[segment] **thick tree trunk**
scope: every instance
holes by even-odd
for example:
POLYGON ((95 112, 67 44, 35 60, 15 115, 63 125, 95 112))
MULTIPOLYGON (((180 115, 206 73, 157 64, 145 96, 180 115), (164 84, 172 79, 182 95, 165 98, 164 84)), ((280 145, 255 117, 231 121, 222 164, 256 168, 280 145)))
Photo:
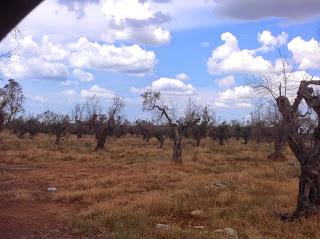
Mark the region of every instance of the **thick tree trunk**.
MULTIPOLYGON (((268 159, 275 160, 285 160, 288 158, 286 158, 284 153, 285 149, 286 141, 287 141, 285 136, 283 136, 287 134, 283 133, 279 132, 281 133, 278 133, 275 139, 274 146, 274 152, 268 156, 268 159)), ((286 126, 282 127, 285 128, 285 127, 286 126)))
POLYGON ((96 135, 97 143, 95 150, 96 151, 100 150, 104 150, 104 146, 107 138, 107 134, 103 133, 98 134, 96 135))
POLYGON ((180 132, 179 131, 178 127, 174 127, 174 135, 173 154, 172 158, 175 163, 178 164, 182 164, 182 136, 180 132))
POLYGON ((307 158, 303 155, 299 158, 301 169, 301 175, 299 179, 299 193, 297 203, 297 207, 293 213, 283 215, 281 219, 288 220, 294 220, 300 217, 304 216, 306 217, 316 213, 319 213, 320 209, 320 172, 319 155, 312 154, 307 157, 307 158), (305 160, 302 158, 306 158, 305 160))

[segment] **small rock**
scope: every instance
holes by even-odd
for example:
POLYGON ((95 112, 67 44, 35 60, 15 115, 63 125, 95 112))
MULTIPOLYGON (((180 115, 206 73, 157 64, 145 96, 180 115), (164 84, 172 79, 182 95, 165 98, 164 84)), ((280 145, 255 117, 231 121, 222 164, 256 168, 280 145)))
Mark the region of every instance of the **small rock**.
POLYGON ((194 226, 195 229, 205 229, 205 227, 203 226, 194 226))
POLYGON ((234 229, 230 228, 224 228, 224 232, 229 236, 237 239, 238 238, 238 234, 237 233, 234 229))
POLYGON ((53 192, 57 191, 57 188, 55 187, 48 187, 47 191, 48 189, 48 192, 53 192))
POLYGON ((165 224, 156 224, 155 228, 156 226, 156 229, 168 229, 171 227, 169 225, 165 224))
POLYGON ((205 214, 203 210, 195 210, 190 213, 190 214, 195 217, 204 217, 205 214))
POLYGON ((238 235, 236 231, 234 229, 230 228, 226 228, 222 229, 217 229, 213 232, 221 233, 225 233, 228 237, 236 239, 238 239, 238 235))
POLYGON ((219 181, 217 182, 216 182, 209 186, 212 186, 224 188, 228 186, 227 185, 225 182, 219 181))

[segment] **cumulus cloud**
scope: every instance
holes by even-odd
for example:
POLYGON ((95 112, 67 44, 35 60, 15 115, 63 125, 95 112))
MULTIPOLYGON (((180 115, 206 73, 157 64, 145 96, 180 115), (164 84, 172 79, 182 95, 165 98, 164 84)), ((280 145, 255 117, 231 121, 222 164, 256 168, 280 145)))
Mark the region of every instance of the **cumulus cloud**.
POLYGON ((300 70, 315 69, 319 69, 320 65, 320 43, 316 40, 313 38, 308 41, 305 40, 300 37, 297 37, 293 39, 288 43, 288 48, 291 53, 292 53, 294 61, 297 63, 300 70))
POLYGON ((110 44, 100 44, 95 42, 91 42, 85 38, 81 38, 76 42, 65 44, 53 44, 48 36, 44 36, 40 42, 36 42, 31 36, 26 36, 17 42, 13 40, 7 39, 0 44, 0 52, 8 51, 12 53, 7 57, 0 58, 0 73, 8 78, 24 79, 33 78, 66 80, 70 82, 69 77, 73 77, 83 82, 94 81, 94 76, 90 73, 83 70, 86 69, 94 69, 126 73, 128 74, 142 76, 149 73, 154 69, 156 62, 155 52, 143 50, 139 45, 121 46, 118 47, 110 44))
POLYGON ((57 0, 59 4, 65 5, 67 6, 69 11, 75 12, 77 17, 80 18, 84 17, 85 13, 85 7, 89 4, 98 4, 99 2, 99 0, 57 0))
POLYGON ((134 75, 144 75, 152 71, 155 66, 156 58, 155 53, 151 51, 147 51, 143 49, 138 45, 124 46, 117 47, 113 45, 100 44, 96 42, 91 42, 85 38, 81 38, 75 43, 69 44, 69 48, 71 53, 69 58, 70 64, 73 67, 85 69, 91 68, 101 70, 115 71, 122 72, 134 75))
POLYGON ((308 19, 320 15, 320 5, 318 0, 284 0, 280 1, 276 0, 261 1, 243 0, 210 0, 215 3, 214 11, 218 15, 241 20, 256 20, 273 17, 293 19, 295 20, 308 19))
POLYGON ((266 52, 275 48, 283 45, 287 43, 288 38, 288 34, 284 32, 283 32, 277 36, 271 35, 273 34, 269 31, 263 31, 262 33, 258 33, 258 38, 257 36, 258 41, 262 44, 262 47, 257 50, 260 50, 266 52))
POLYGON ((219 79, 217 79, 218 86, 221 87, 229 87, 235 84, 235 78, 232 74, 231 76, 227 76, 219 79))
POLYGON ((228 89, 224 91, 219 93, 218 96, 215 101, 215 106, 223 108, 227 108, 231 107, 238 108, 249 108, 252 106, 250 102, 253 98, 254 97, 254 93, 252 88, 248 86, 237 86, 232 89, 228 89))
POLYGON ((141 44, 150 44, 155 45, 168 43, 172 37, 166 26, 168 22, 172 19, 167 13, 162 12, 160 5, 171 5, 166 1, 150 1, 128 0, 109 0, 105 1, 95 0, 46 0, 22 21, 19 27, 29 34, 40 37, 46 34, 52 36, 62 42, 73 41, 81 37, 86 36, 91 39, 112 43, 120 41, 141 44))
POLYGON ((159 91, 163 94, 166 95, 183 96, 190 95, 194 94, 195 90, 193 86, 191 84, 187 84, 181 80, 179 79, 162 77, 152 82, 151 85, 144 88, 131 88, 131 91, 135 92, 140 93, 148 89, 159 91))
POLYGON ((6 51, 10 52, 9 56, 0 59, 0 73, 8 78, 17 78, 15 79, 31 78, 64 79, 68 77, 69 73, 69 69, 64 61, 67 55, 67 51, 60 45, 55 45, 51 43, 48 36, 44 36, 41 43, 36 43, 31 36, 27 36, 17 41, 9 38, 4 40, 0 45, 0 52, 6 51))
POLYGON ((242 73, 251 74, 255 75, 264 73, 270 71, 271 63, 266 60, 261 56, 257 56, 254 50, 250 50, 246 49, 240 50, 237 39, 232 33, 226 32, 221 35, 221 39, 225 43, 214 49, 211 56, 207 61, 207 65, 209 73, 213 75, 218 75, 222 73, 242 73))
POLYGON ((177 75, 176 78, 177 79, 182 81, 186 81, 189 80, 189 76, 185 73, 181 73, 177 75))
POLYGON ((102 11, 107 19, 109 28, 108 26, 107 32, 103 36, 104 40, 108 41, 119 40, 129 40, 133 39, 139 42, 150 44, 161 44, 168 43, 171 38, 170 32, 162 27, 161 25, 170 21, 170 16, 159 11, 153 3, 163 3, 163 1, 152 1, 130 0, 109 0, 102 6, 102 11))
POLYGON ((84 89, 80 91, 80 96, 84 98, 91 97, 98 97, 110 99, 114 98, 115 96, 114 92, 105 88, 101 87, 97 86, 99 85, 95 85, 90 88, 86 90, 84 89))
POLYGON ((82 82, 90 82, 94 80, 94 76, 91 73, 83 71, 84 70, 74 69, 72 73, 74 77, 78 79, 82 82))

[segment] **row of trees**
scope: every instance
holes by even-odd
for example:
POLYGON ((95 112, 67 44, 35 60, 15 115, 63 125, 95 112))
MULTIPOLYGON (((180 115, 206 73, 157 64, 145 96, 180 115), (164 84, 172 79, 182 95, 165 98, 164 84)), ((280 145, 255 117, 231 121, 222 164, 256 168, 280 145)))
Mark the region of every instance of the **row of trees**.
MULTIPOLYGON (((83 104, 77 104, 70 115, 62 115, 48 111, 35 117, 17 117, 23 110, 23 103, 25 99, 20 84, 12 79, 0 90, 0 131, 6 128, 21 138, 27 134, 32 138, 39 133, 55 134, 56 138, 56 144, 60 144, 61 138, 69 133, 75 134, 79 139, 85 134, 94 135, 97 143, 95 150, 103 149, 108 137, 120 137, 126 134, 140 136, 147 141, 153 137, 158 138, 161 148, 166 138, 171 138, 173 143, 172 158, 175 163, 182 164, 183 138, 193 138, 199 146, 202 139, 209 137, 218 140, 221 145, 225 144, 226 140, 231 137, 242 140, 246 145, 249 139, 253 139, 258 142, 265 141, 275 141, 275 150, 268 158, 284 158, 284 148, 287 143, 300 163, 301 171, 301 176, 299 180, 299 192, 297 209, 291 214, 284 215, 283 219, 289 220, 312 214, 320 210, 320 123, 319 119, 320 111, 320 95, 315 87, 320 85, 320 81, 309 79, 301 81, 296 97, 291 103, 286 94, 281 95, 281 84, 279 89, 280 94, 275 97, 275 102, 264 106, 259 106, 251 115, 250 123, 242 124, 236 121, 229 123, 217 123, 213 112, 208 106, 200 107, 190 101, 180 113, 174 112, 170 106, 164 103, 159 92, 149 90, 141 94, 143 110, 153 112, 156 117, 156 122, 149 122, 141 120, 131 123, 124 118, 122 114, 125 105, 123 99, 119 97, 115 97, 107 112, 103 113, 101 105, 96 98, 90 98, 83 104), (306 113, 301 113, 304 109, 306 113)), ((264 89, 270 90, 264 85, 264 89)))

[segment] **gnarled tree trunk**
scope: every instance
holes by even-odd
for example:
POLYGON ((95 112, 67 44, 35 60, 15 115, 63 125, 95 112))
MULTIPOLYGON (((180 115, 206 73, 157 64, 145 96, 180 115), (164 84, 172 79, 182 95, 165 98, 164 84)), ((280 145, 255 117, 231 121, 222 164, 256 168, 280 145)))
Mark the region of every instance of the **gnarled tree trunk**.
POLYGON ((290 147, 300 164, 301 170, 301 174, 299 180, 299 192, 296 210, 292 213, 283 215, 281 219, 288 220, 293 220, 303 216, 308 216, 315 213, 319 213, 320 209, 320 119, 320 97, 312 95, 313 89, 307 86, 313 84, 320 85, 320 81, 302 81, 300 84, 299 90, 296 98, 292 106, 291 106, 287 97, 281 96, 277 99, 278 108, 282 116, 283 133, 282 137, 286 137, 290 147), (313 140, 313 146, 307 146, 304 142, 305 139, 300 135, 298 130, 297 115, 298 107, 302 100, 303 98, 308 106, 314 110, 317 114, 318 120, 318 127, 314 129, 313 140))

